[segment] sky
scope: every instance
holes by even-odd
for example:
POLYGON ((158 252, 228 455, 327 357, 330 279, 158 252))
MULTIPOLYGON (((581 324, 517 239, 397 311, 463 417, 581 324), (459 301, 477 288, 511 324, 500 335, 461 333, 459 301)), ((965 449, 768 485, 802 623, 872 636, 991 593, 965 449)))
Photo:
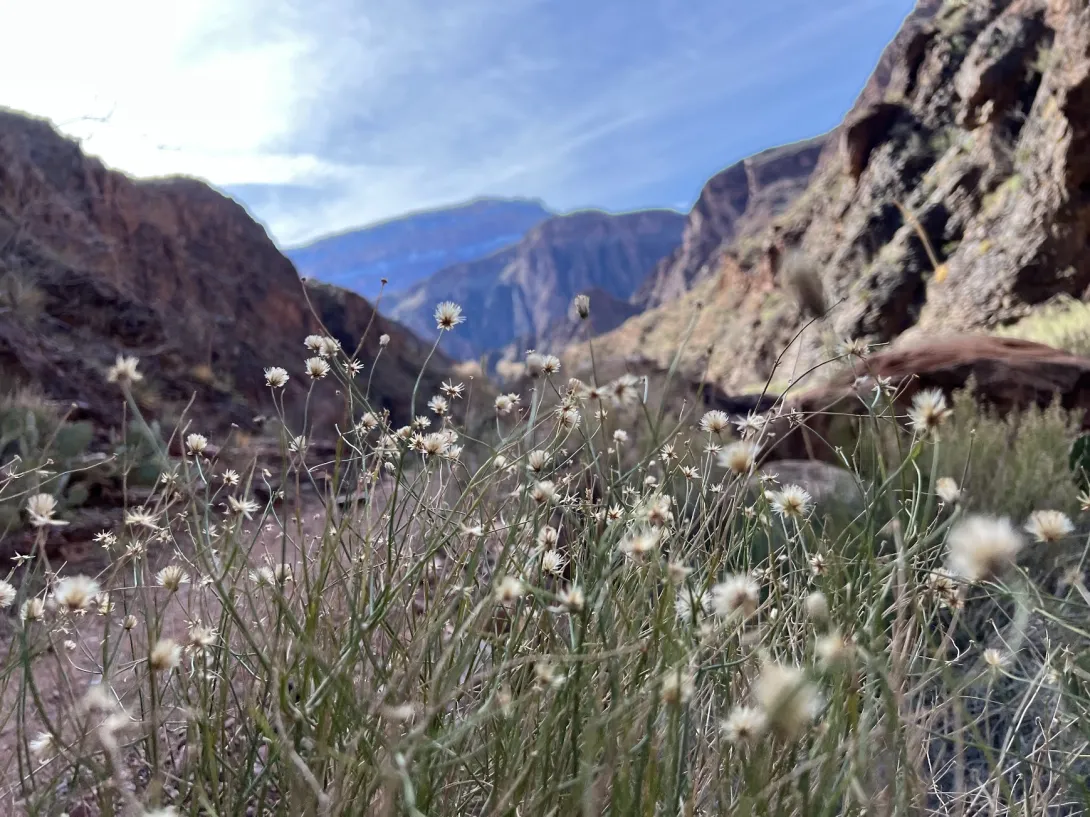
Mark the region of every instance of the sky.
POLYGON ((690 208, 706 180, 727 165, 759 150, 820 134, 839 123, 912 4, 911 0, 340 0, 0 0, 0 16, 9 35, 0 49, 0 105, 48 118, 113 167, 141 177, 183 174, 203 178, 241 201, 283 247, 410 212, 490 195, 538 198, 558 212, 592 206, 617 211, 657 207, 690 208))

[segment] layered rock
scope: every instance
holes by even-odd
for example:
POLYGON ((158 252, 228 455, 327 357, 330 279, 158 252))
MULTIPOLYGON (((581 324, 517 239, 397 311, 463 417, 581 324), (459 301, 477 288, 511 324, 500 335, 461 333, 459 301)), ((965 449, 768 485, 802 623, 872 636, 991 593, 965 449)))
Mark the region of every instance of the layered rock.
MULTIPOLYGON (((374 375, 377 402, 405 418, 409 394, 382 391, 388 373, 390 386, 401 385, 403 370, 417 370, 426 352, 409 332, 375 315, 364 299, 345 293, 332 297, 322 291, 309 303, 295 269, 239 204, 191 178, 135 181, 83 154, 78 144, 60 135, 45 121, 0 110, 0 382, 35 384, 53 399, 76 403, 103 428, 121 420, 120 392, 104 376, 118 354, 138 356, 146 379, 138 385, 137 397, 150 414, 172 422, 192 396, 191 416, 201 428, 249 427, 254 415, 272 407, 262 373, 265 366, 284 366, 292 375, 286 403, 297 404, 306 392, 303 338, 328 318, 345 348, 354 348, 366 329, 365 362, 377 351, 377 336, 387 332, 393 338, 374 375)), ((318 401, 316 417, 334 412, 332 401, 318 401)), ((439 359, 436 379, 445 364, 439 359)))

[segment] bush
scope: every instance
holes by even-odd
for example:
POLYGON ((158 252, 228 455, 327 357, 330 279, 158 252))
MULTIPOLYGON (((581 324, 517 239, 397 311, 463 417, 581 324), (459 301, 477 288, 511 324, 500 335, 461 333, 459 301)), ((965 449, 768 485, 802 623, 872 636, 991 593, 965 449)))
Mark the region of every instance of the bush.
MULTIPOLYGON (((930 477, 961 474, 968 422, 978 428, 965 486, 971 506, 1010 513, 1028 500, 1058 502, 1051 466, 1010 463, 998 449, 1051 457, 1058 449, 1061 421, 1046 411, 1009 444, 1004 421, 971 419, 963 401, 933 434, 902 435, 877 411, 854 455, 866 506, 853 518, 834 524, 802 489, 755 482, 748 444, 765 444, 760 421, 747 423, 742 441, 725 415, 662 412, 625 376, 597 389, 542 373, 517 401, 500 399, 489 444, 470 439, 450 420, 460 389, 452 382, 415 428, 392 429, 366 399, 342 355, 317 340, 311 344, 337 378, 353 428, 295 428, 285 419, 279 468, 226 471, 203 436, 190 436, 176 474, 127 515, 126 525, 101 537, 110 563, 92 579, 32 562, 9 603, 23 612, 0 681, 0 693, 17 714, 9 778, 32 813, 71 812, 79 802, 109 815, 170 806, 185 814, 769 814, 970 813, 982 801, 995 813, 1072 813, 1088 804, 1075 783, 1086 774, 1088 606, 1075 573, 1062 589, 1039 585, 1014 563, 1026 535, 989 517, 972 522, 968 505, 938 498, 930 477), (991 636, 968 643, 961 622, 987 608, 991 636), (335 458, 317 463, 307 453, 322 436, 338 441, 335 458), (1039 448, 1017 448, 1026 433, 1039 448)), ((1039 519, 1050 554, 1082 551, 1062 519, 1039 519)))

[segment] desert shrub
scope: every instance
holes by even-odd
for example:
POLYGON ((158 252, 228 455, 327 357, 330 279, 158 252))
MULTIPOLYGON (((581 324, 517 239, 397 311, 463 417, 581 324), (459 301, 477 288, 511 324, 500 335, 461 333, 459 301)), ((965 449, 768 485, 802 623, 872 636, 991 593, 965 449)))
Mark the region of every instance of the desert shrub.
POLYGON ((998 329, 995 334, 1043 343, 1082 356, 1090 356, 1090 305, 1069 297, 1064 297, 1036 309, 1028 315, 1012 325, 998 329))
MULTIPOLYGON (((567 382, 549 357, 528 361, 531 386, 497 399, 487 443, 464 434, 449 406, 469 394, 456 382, 417 397, 420 418, 405 428, 388 427, 340 349, 313 337, 309 361, 288 362, 291 377, 335 378, 355 426, 331 428, 292 426, 280 400, 286 371, 267 372, 283 425, 280 465, 236 471, 222 466, 223 442, 190 431, 178 470, 100 539, 108 563, 92 577, 30 559, 24 573, 0 586, 0 602, 20 612, 0 680, 10 736, 9 791, 34 814, 89 809, 115 815, 170 807, 182 814, 845 814, 972 813, 1074 813, 1088 804, 1076 784, 1087 772, 1087 604, 1074 573, 1065 591, 1038 585, 1025 570, 1029 534, 942 498, 928 478, 961 459, 951 438, 962 420, 936 412, 889 455, 880 440, 867 443, 880 468, 853 465, 866 494, 856 517, 833 523, 803 488, 772 484, 755 474, 751 447, 769 445, 761 420, 648 406, 638 380, 621 375, 601 386, 567 382), (964 641, 961 621, 988 604, 991 640, 964 641), (337 444, 333 458, 310 455, 323 437, 337 444)), ((1081 548, 1062 516, 1036 520, 1053 553, 1081 548)), ((877 405, 861 433, 882 436, 895 418, 877 405)), ((971 501, 999 500, 982 486, 968 491, 971 501)))

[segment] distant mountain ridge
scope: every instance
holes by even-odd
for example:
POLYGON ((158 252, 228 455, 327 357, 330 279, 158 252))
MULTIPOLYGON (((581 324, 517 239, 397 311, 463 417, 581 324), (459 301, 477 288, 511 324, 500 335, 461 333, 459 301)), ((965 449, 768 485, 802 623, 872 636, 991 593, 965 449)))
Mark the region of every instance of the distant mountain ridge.
POLYGON ((388 281, 384 292, 401 292, 445 267, 483 257, 517 242, 531 229, 553 215, 540 201, 525 199, 480 198, 461 205, 408 214, 377 224, 315 240, 303 246, 286 250, 286 254, 303 276, 344 287, 372 299, 378 295, 385 277, 388 281))
MULTIPOLYGON (((433 309, 437 302, 449 300, 462 304, 468 321, 443 340, 443 349, 450 355, 466 359, 478 357, 517 341, 532 345, 546 339, 551 347, 562 343, 555 330, 567 321, 570 304, 575 295, 593 290, 627 303, 661 259, 669 255, 680 243, 686 216, 671 210, 647 210, 618 214, 587 210, 551 218, 531 230, 520 242, 486 257, 448 267, 384 302, 381 310, 423 336, 434 335, 433 309)), ((613 310, 618 322, 629 316, 628 310, 613 310)), ((599 326, 597 331, 605 331, 612 326, 599 326)))

